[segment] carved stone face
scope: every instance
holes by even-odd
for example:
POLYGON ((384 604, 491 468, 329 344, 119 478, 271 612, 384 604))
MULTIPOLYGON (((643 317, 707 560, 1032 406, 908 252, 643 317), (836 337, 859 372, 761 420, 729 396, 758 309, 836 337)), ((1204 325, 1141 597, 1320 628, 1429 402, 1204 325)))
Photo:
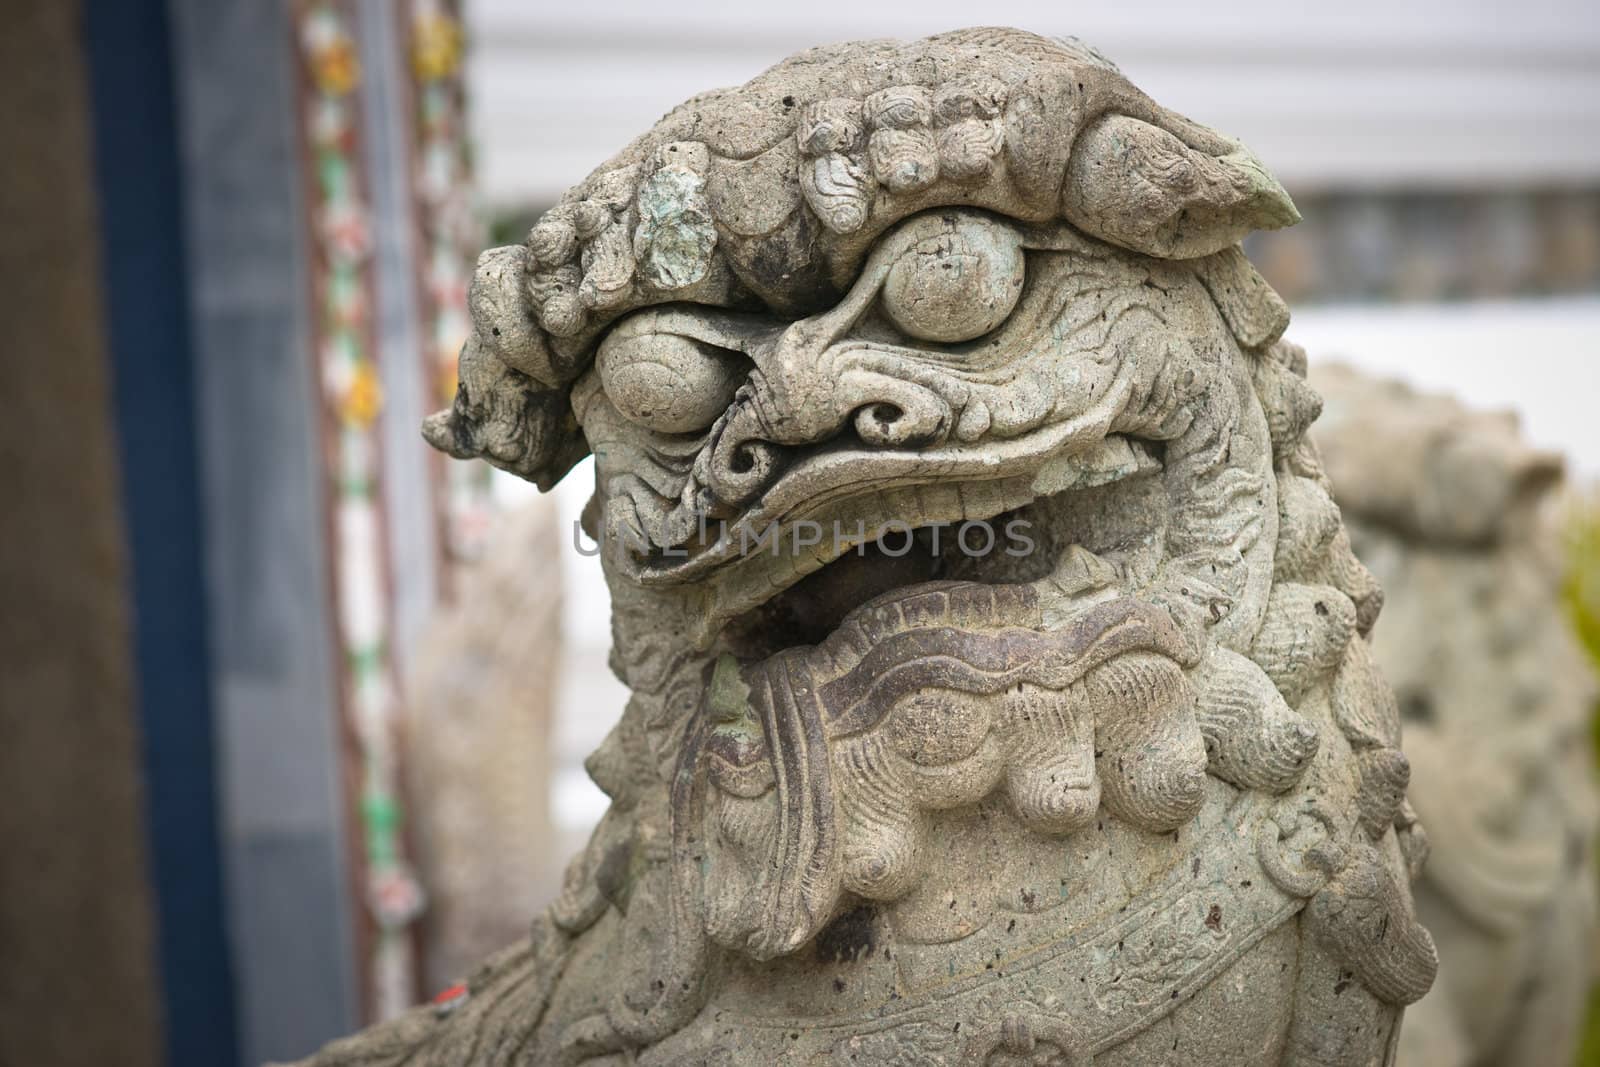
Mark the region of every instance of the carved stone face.
POLYGON ((475 319, 454 411, 429 421, 429 440, 549 485, 590 449, 597 489, 589 515, 614 597, 615 667, 635 693, 622 723, 589 764, 614 803, 551 917, 574 953, 539 1040, 592 1055, 650 1047, 657 1063, 785 1055, 1005 1062, 1039 1048, 1072 1063, 1109 1048, 1171 1011, 1219 1061, 1248 1044, 1324 1052, 1322 1022, 1290 1023, 1287 1008, 1215 1027, 1204 983, 1270 942, 1260 995, 1287 1006, 1320 969, 1351 968, 1364 985, 1337 1012, 1308 993, 1306 1020, 1349 1015, 1350 1043, 1382 1049, 1396 1013, 1431 981, 1431 944, 1408 915, 1400 852, 1410 841, 1393 703, 1364 649, 1380 596, 1351 553, 1305 430, 1319 410, 1298 350, 1279 341, 1288 313, 1237 248, 1243 234, 1297 218, 1283 191, 1240 145, 1157 106, 1089 48, 1008 30, 968 30, 906 45, 876 41, 805 52, 744 87, 691 100, 574 191, 515 248, 486 253, 471 295, 475 319), (927 1030, 926 1015, 947 995, 966 1028, 927 1030), (1301 910, 1320 947, 1304 958, 1293 930, 1301 910))
MULTIPOLYGON (((998 214, 963 208, 919 212, 884 233, 837 304, 799 320, 679 306, 637 312, 611 327, 573 402, 596 457, 615 589, 695 598, 690 640, 740 663, 737 699, 703 736, 708 794, 702 802, 728 869, 708 903, 707 931, 714 940, 765 959, 795 949, 832 918, 842 897, 898 902, 926 884, 927 838, 943 813, 988 801, 1031 830, 1060 837, 1086 828, 1106 809, 1139 829, 1166 833, 1190 821, 1202 803, 1208 754, 1187 667, 1229 694, 1249 691, 1256 716, 1246 728, 1212 724, 1218 753, 1257 748, 1273 758, 1234 775, 1281 790, 1299 777, 1317 748, 1318 732, 1287 707, 1257 666, 1211 645, 1238 603, 1256 627, 1265 608, 1270 438, 1253 404, 1247 359, 1206 287, 1255 282, 1235 252, 1177 264, 1108 247, 1065 224, 1023 226, 998 214), (788 791, 775 767, 815 741, 781 721, 790 702, 828 748, 817 787, 832 811, 811 830, 779 826, 788 791), (817 873, 799 894, 762 877, 776 848, 817 873)), ((916 906, 902 906, 902 930, 938 940, 976 918, 916 906)), ((1355 626, 1344 597, 1327 640, 1341 649, 1355 626)))
MULTIPOLYGON (((1029 506, 1135 476, 1160 478, 1162 442, 1180 436, 1194 417, 1188 407, 1230 362, 1237 347, 1193 270, 1122 255, 1063 226, 1023 227, 992 213, 953 208, 917 214, 884 234, 841 301, 819 314, 788 322, 754 314, 676 306, 638 312, 615 325, 573 395, 605 493, 605 534, 622 548, 608 560, 628 580, 654 590, 699 584, 707 595, 701 641, 822 569, 897 526, 900 546, 909 528, 951 526, 940 554, 923 535, 912 553, 876 555, 881 565, 840 568, 854 598, 814 576, 788 613, 806 631, 820 613, 917 578, 937 578, 966 559, 1044 578, 1058 561, 1001 549, 980 554, 979 534, 958 545, 955 528, 965 521, 1021 518, 1029 506)), ((783 634, 765 634, 773 652, 783 634)))

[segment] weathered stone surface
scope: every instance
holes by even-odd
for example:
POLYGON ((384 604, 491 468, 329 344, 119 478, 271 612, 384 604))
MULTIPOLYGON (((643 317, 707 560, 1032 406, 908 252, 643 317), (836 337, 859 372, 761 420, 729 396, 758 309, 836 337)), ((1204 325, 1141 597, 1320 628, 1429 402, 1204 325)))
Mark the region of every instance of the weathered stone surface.
POLYGON ((1312 375, 1328 404, 1319 436, 1358 555, 1376 571, 1388 594, 1388 607, 1374 635, 1374 652, 1398 694, 1412 769, 1411 796, 1428 829, 1432 855, 1417 888, 1417 913, 1439 939, 1442 968, 1437 988, 1412 1010, 1400 1045, 1403 1064, 1439 1066, 1572 1064, 1595 963, 1594 835, 1599 811, 1588 725, 1596 683, 1565 622, 1559 599, 1561 562, 1548 504, 1561 475, 1560 458, 1527 445, 1510 414, 1473 412, 1454 401, 1332 365, 1312 375))
POLYGON ((429 422, 430 440, 549 484, 588 447, 597 459, 591 531, 602 538, 615 612, 615 668, 634 693, 621 723, 588 764, 613 805, 530 938, 478 972, 463 994, 325 1051, 314 1064, 1387 1063, 1403 1008, 1432 983, 1434 947, 1412 914, 1407 874, 1422 858, 1408 807, 1396 709, 1364 642, 1380 602, 1376 583, 1352 555, 1307 428, 1319 410, 1299 350, 1279 340, 1288 314, 1236 247, 1241 235, 1297 217, 1284 192, 1238 143, 1159 107, 1083 43, 982 28, 911 43, 865 42, 809 50, 740 88, 697 96, 571 192, 516 249, 485 261, 496 277, 520 254, 537 333, 477 324, 455 409, 429 422))

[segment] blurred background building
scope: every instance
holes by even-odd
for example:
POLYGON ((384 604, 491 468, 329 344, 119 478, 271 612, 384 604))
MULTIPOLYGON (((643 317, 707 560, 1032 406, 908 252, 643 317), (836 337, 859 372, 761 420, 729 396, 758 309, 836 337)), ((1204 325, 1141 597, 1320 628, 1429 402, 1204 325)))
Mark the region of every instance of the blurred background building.
POLYGON ((529 506, 532 488, 427 454, 415 427, 448 394, 474 248, 517 240, 542 209, 689 94, 745 80, 792 51, 831 40, 930 33, 980 21, 1090 39, 1154 97, 1248 143, 1286 183, 1306 221, 1253 240, 1249 251, 1297 311, 1290 335, 1311 350, 1523 415, 1532 442, 1564 451, 1580 479, 1600 474, 1600 12, 1591 1, 1197 5, 1168 0, 1071 8, 1041 0, 653 4, 445 0, 15 0, 0 49, 6 92, 1 304, 12 335, 8 366, 0 642, 0 778, 12 787, 0 834, 0 1063, 245 1064, 292 1056, 430 991, 450 969, 443 931, 497 884, 440 874, 472 862, 527 872, 527 897, 506 902, 507 923, 534 909, 605 804, 580 765, 622 709, 625 692, 606 670, 609 608, 598 565, 571 540, 591 475, 582 465, 553 493, 556 515, 496 534, 501 515, 529 506), (458 619, 480 597, 488 613, 544 620, 509 644, 458 619), (499 803, 472 811, 458 785, 480 765, 499 803), (521 551, 534 595, 490 597, 521 551), (491 767, 495 746, 444 748, 438 738, 503 736, 519 746, 491 767), (461 841, 463 819, 521 847, 461 841), (463 663, 508 667, 478 690, 463 663), (558 837, 527 842, 551 818, 558 837))

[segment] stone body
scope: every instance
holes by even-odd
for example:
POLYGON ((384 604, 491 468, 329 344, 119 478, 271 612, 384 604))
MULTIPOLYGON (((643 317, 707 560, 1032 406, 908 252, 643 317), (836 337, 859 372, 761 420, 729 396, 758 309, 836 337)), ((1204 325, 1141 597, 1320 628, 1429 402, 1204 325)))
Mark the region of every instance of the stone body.
POLYGON ((1296 221, 1287 195, 1242 145, 1158 106, 1083 43, 980 28, 913 42, 858 42, 805 51, 747 84, 691 99, 571 192, 518 246, 485 253, 471 297, 477 333, 462 352, 457 402, 424 428, 433 443, 550 485, 590 450, 597 460, 590 532, 601 539, 614 607, 615 669, 634 692, 620 724, 588 764, 613 804, 533 932, 442 1002, 325 1050, 313 1064, 1382 1064, 1391 1060, 1402 1009, 1432 983, 1434 946, 1412 913, 1407 874, 1420 860, 1393 700, 1366 647, 1381 595, 1352 553, 1307 429, 1319 410, 1300 350, 1280 339, 1289 315, 1237 247, 1244 234, 1296 221))
POLYGON ((1328 403, 1318 436, 1358 555, 1379 575, 1389 605, 1374 635, 1374 652, 1398 695, 1413 772, 1411 796, 1428 829, 1432 855, 1416 889, 1417 913, 1438 939, 1442 970, 1435 990, 1410 1011, 1401 1044, 1401 1063, 1431 1067, 1572 1064, 1596 962, 1595 836, 1597 800, 1590 726, 1596 684, 1560 605, 1561 553, 1548 506, 1562 474, 1559 458, 1526 445, 1511 415, 1474 412, 1451 400, 1332 365, 1311 376, 1328 403))

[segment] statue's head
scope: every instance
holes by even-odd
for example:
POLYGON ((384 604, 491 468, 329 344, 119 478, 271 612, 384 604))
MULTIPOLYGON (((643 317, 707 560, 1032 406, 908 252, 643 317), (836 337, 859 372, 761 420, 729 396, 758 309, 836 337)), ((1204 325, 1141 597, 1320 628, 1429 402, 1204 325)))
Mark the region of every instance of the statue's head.
POLYGON ((1085 44, 984 28, 911 43, 852 44, 803 52, 741 88, 704 94, 678 108, 546 212, 523 244, 486 253, 471 291, 475 333, 463 353, 455 408, 429 422, 428 439, 456 456, 479 455, 546 488, 593 450, 608 563, 628 580, 654 589, 694 583, 709 591, 703 643, 723 625, 855 546, 844 531, 990 519, 1060 490, 1148 471, 1160 462, 1151 446, 1197 384, 1195 347, 1269 343, 1287 322, 1284 310, 1233 249, 1244 234, 1296 221, 1288 196, 1241 145, 1154 104, 1085 44), (773 523, 819 522, 823 540, 809 551, 746 551, 773 523), (1202 285, 1218 296, 1225 318, 1185 297, 1202 285))
MULTIPOLYGON (((1377 844, 1402 823, 1405 769, 1391 700, 1360 639, 1377 615, 1379 591, 1352 554, 1306 429, 1320 410, 1299 350, 1280 341, 1288 312, 1238 248, 1245 234, 1297 220, 1288 196, 1240 144, 1154 104, 1090 47, 1010 30, 978 28, 911 43, 863 42, 804 51, 742 87, 701 95, 678 108, 546 212, 520 246, 491 250, 479 262, 455 406, 428 421, 428 440, 459 457, 478 456, 547 488, 592 451, 597 488, 586 526, 600 540, 615 611, 615 667, 635 692, 626 717, 588 766, 615 803, 553 914, 574 935, 614 908, 640 939, 669 929, 642 987, 573 1027, 593 1049, 645 1046, 684 1025, 708 994, 706 952, 765 962, 792 956, 857 905, 892 913, 904 969, 952 967, 996 915, 1013 914, 1014 944, 1058 944, 1080 899, 1131 905, 1136 878, 1198 880, 1176 844, 1180 830, 1264 874, 1217 882, 1231 925, 1197 913, 1205 944, 1282 917, 1344 876, 1388 915, 1403 893, 1377 844), (1005 872, 949 853, 976 839, 1004 842, 1005 872)), ((1397 917, 1398 949, 1355 971, 1395 1004, 1419 994, 1432 977, 1425 935, 1397 917)), ((1128 983, 1103 991, 1107 1013, 1178 994, 1128 983)), ((1330 911, 1332 945, 1355 920, 1330 911)))

